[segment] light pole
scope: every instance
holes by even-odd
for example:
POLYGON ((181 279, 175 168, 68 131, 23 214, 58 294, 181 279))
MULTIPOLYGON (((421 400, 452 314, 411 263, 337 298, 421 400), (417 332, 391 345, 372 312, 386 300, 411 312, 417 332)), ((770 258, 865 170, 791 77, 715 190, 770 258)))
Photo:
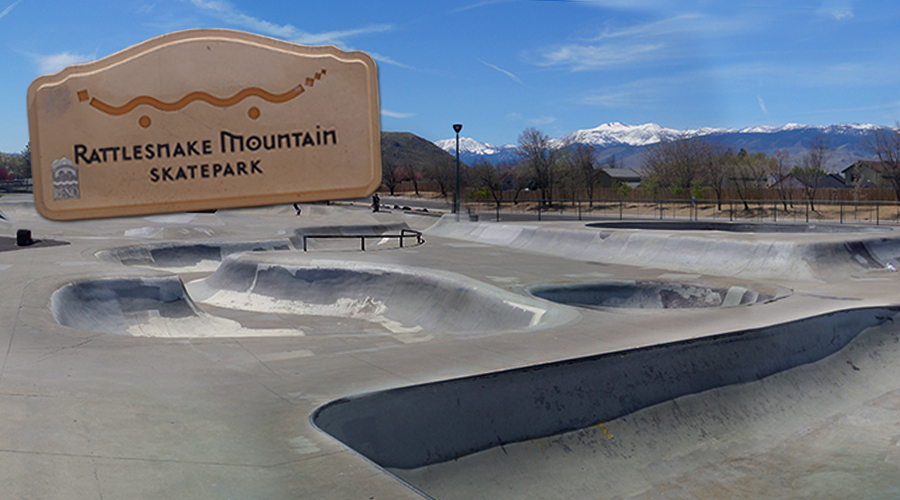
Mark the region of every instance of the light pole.
POLYGON ((462 129, 462 124, 454 124, 453 128, 456 134, 456 186, 454 196, 454 206, 453 210, 456 215, 456 221, 459 222, 460 218, 459 212, 460 196, 460 163, 459 154, 460 156, 459 147, 459 134, 462 129))

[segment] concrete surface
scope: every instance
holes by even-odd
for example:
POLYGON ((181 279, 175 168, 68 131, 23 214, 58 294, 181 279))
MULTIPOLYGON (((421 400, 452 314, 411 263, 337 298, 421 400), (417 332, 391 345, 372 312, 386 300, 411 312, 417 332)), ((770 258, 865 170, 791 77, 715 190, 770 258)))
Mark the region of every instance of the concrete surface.
POLYGON ((423 498, 893 498, 900 489, 900 398, 897 275, 884 267, 900 258, 900 233, 741 233, 593 228, 577 223, 469 223, 404 213, 371 213, 363 208, 305 205, 300 216, 289 206, 60 223, 38 217, 27 195, 0 197, 2 236, 30 228, 34 238, 69 242, 63 246, 18 248, 0 253, 0 476, 5 498, 423 498), (582 308, 544 301, 527 293, 531 287, 621 281, 724 283, 749 290, 784 288, 793 292, 779 300, 736 307, 669 309, 582 308), (330 226, 401 227, 425 230, 425 245, 398 249, 396 240, 373 240, 362 253, 354 242, 299 252, 295 240, 305 229, 330 226), (362 436, 359 453, 315 426, 311 417, 354 404, 374 404, 370 422, 354 409, 348 413, 355 423, 331 432, 355 445, 348 431, 362 436), (310 314, 294 298, 311 293, 303 303, 331 307, 343 298, 385 307, 382 316, 310 314), (376 463, 367 448, 387 447, 412 461, 376 463), (430 461, 416 458, 444 442, 458 447, 430 461), (394 439, 400 430, 418 437, 414 447, 394 439), (480 413, 461 411, 463 403, 481 406, 480 413), (394 394, 418 395, 398 405, 394 394), (229 300, 208 300, 226 290, 229 300), (524 432, 521 423, 541 428, 524 432))
POLYGON ((597 308, 611 307, 649 309, 664 309, 710 307, 730 307, 767 302, 780 299, 790 295, 790 290, 785 288, 771 287, 767 289, 758 288, 750 289, 740 285, 729 285, 722 283, 700 283, 688 281, 664 280, 609 280, 604 281, 569 284, 538 285, 527 289, 530 294, 554 302, 582 307, 597 308))

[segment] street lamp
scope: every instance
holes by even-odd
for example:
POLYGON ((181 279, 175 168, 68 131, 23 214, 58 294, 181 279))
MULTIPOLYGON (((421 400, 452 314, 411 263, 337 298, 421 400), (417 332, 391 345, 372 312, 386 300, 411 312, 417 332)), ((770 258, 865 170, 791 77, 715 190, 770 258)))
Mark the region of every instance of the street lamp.
POLYGON ((459 147, 459 134, 462 129, 462 124, 454 124, 453 128, 456 134, 456 187, 454 197, 454 206, 453 210, 456 215, 456 221, 459 222, 460 218, 459 213, 460 191, 460 163, 459 154, 460 156, 459 147))

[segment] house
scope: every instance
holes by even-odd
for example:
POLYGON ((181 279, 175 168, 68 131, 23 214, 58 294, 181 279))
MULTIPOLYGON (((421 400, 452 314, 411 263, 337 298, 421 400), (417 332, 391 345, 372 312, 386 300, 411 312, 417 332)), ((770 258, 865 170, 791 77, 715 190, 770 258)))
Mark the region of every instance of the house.
POLYGON ((899 169, 892 169, 889 163, 877 161, 860 160, 847 167, 841 172, 849 186, 858 186, 866 188, 870 187, 887 188, 892 188, 891 177, 892 175, 896 176, 898 173, 891 174, 899 169))
POLYGON ((836 174, 814 174, 790 173, 771 186, 775 188, 804 189, 805 188, 827 189, 834 188, 845 188, 852 187, 847 185, 842 177, 836 174))
POLYGON ((599 180, 600 187, 612 187, 618 182, 627 185, 632 188, 636 188, 641 183, 641 175, 633 169, 627 168, 612 168, 607 167, 599 169, 603 172, 602 173, 599 180))

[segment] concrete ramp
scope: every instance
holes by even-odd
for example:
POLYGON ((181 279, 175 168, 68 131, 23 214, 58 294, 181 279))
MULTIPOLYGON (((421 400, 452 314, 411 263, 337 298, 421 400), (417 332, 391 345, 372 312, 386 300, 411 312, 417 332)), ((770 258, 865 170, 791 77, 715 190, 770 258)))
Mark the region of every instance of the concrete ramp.
POLYGON ((813 233, 881 233, 893 231, 891 227, 871 225, 835 224, 817 224, 761 222, 760 223, 746 222, 664 220, 630 220, 626 221, 600 222, 587 224, 588 227, 613 229, 633 229, 679 231, 720 231, 742 233, 790 233, 794 234, 813 233))
POLYGON ((593 282, 537 285, 529 288, 528 292, 538 297, 558 303, 590 308, 669 309, 719 307, 731 307, 764 303, 786 297, 792 293, 789 289, 774 286, 764 287, 756 285, 749 288, 737 285, 672 281, 668 280, 608 280, 593 282))
POLYGON ((225 257, 234 253, 296 250, 289 238, 272 240, 237 242, 175 242, 155 244, 142 244, 102 250, 94 254, 99 259, 124 265, 150 267, 181 271, 213 271, 225 257))
POLYGON ((208 278, 192 282, 187 285, 192 297, 203 304, 235 310, 300 315, 355 318, 379 325, 394 334, 406 334, 409 341, 426 340, 431 337, 419 335, 428 332, 443 332, 452 334, 503 331, 550 326, 573 319, 578 313, 545 302, 519 295, 455 274, 405 267, 337 261, 315 260, 306 261, 285 257, 246 254, 228 259, 208 278))
POLYGON ((874 238, 866 234, 845 233, 826 237, 827 241, 812 241, 805 243, 794 238, 784 238, 776 234, 754 237, 716 232, 711 233, 670 231, 596 228, 557 228, 537 225, 490 223, 457 223, 445 216, 425 232, 429 235, 500 246, 577 260, 601 262, 741 278, 763 278, 809 280, 830 280, 838 273, 842 275, 883 268, 886 263, 873 256, 885 254, 900 261, 900 240, 892 238, 874 238))
MULTIPOLYGON (((900 454, 897 425, 900 413, 900 331, 893 310, 858 311, 831 316, 833 324, 822 323, 827 317, 801 326, 831 350, 827 335, 838 334, 847 326, 861 333, 832 355, 758 379, 684 395, 617 418, 604 419, 570 432, 503 445, 451 461, 410 470, 392 469, 396 474, 434 498, 447 499, 589 498, 668 499, 684 498, 795 499, 896 498, 900 487, 900 454), (848 325, 854 318, 864 320, 859 326, 848 325)), ((660 388, 669 382, 666 372, 654 369, 643 375, 629 367, 626 374, 612 377, 619 385, 604 386, 615 394, 634 384, 633 377, 660 388)), ((566 401, 552 393, 544 399, 554 406, 564 406, 570 394, 565 386, 562 393, 566 401)), ((708 366, 724 362, 725 352, 697 365, 708 366)), ((606 406, 596 407, 599 411, 620 406, 614 397, 606 406)), ((760 376, 773 365, 760 361, 760 376)), ((784 331, 792 337, 805 334, 800 330, 784 331)), ((533 399, 524 393, 524 406, 531 406, 533 399)), ((481 422, 491 422, 492 415, 480 414, 481 422)), ((637 389, 636 398, 647 393, 637 389)), ((755 350, 747 356, 762 354, 755 350)))
POLYGON ((238 322, 209 315, 198 309, 187 294, 180 279, 174 276, 149 278, 137 277, 128 277, 85 280, 67 284, 52 294, 50 307, 53 317, 59 324, 73 328, 102 333, 133 336, 177 338, 304 335, 300 330, 255 330, 243 328, 238 322))
MULTIPOLYGON (((864 330, 892 321, 900 308, 869 308, 842 311, 780 325, 680 342, 392 390, 337 400, 319 409, 312 418, 317 426, 378 464, 394 469, 416 469, 456 460, 484 450, 576 431, 626 416, 646 408, 689 395, 718 390, 736 384, 755 383, 774 374, 819 361, 841 350, 864 330)), ((654 439, 669 440, 667 429, 659 429, 654 439)), ((561 482, 584 480, 579 475, 561 476, 561 482)), ((552 468, 554 464, 542 462, 542 466, 552 468)))

